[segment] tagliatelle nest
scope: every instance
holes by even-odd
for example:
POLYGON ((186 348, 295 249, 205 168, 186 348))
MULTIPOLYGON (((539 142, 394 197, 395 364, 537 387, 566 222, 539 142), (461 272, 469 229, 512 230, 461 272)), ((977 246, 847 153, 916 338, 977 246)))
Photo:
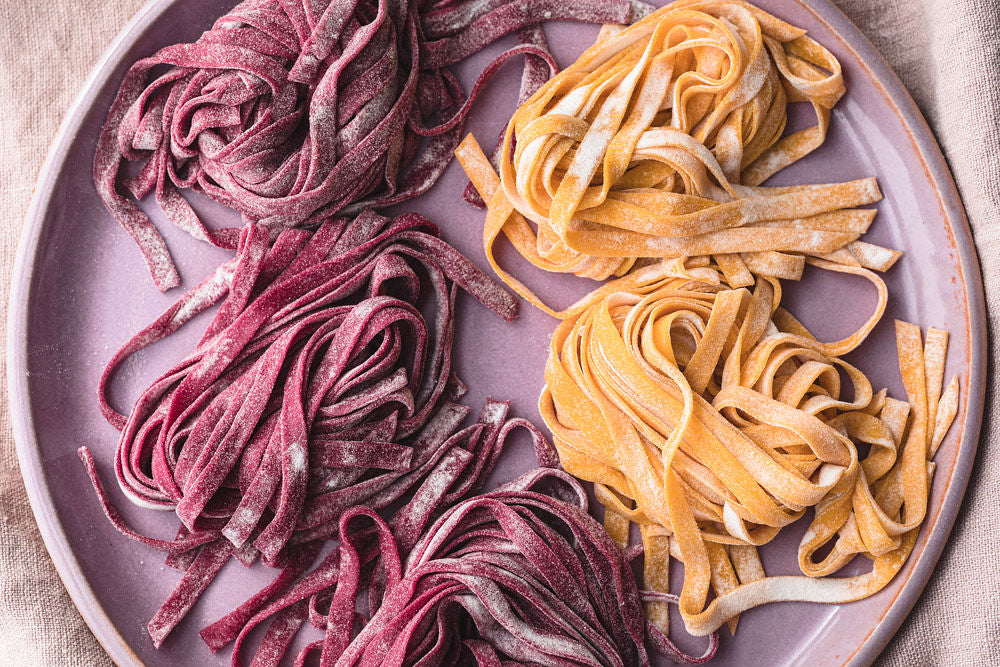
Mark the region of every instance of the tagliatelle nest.
POLYGON ((834 184, 760 187, 766 178, 820 146, 825 139, 831 110, 845 90, 837 58, 798 29, 744 2, 681 0, 620 31, 610 29, 572 65, 544 85, 514 113, 505 133, 497 174, 471 136, 458 148, 457 156, 488 207, 483 240, 487 256, 497 273, 525 298, 552 313, 527 287, 501 269, 493 255, 494 242, 503 234, 527 260, 544 270, 601 279, 629 272, 638 259, 712 255, 733 286, 751 285, 753 272, 797 280, 806 256, 822 256, 843 250, 879 255, 890 265, 896 254, 856 242, 874 218, 874 211, 856 208, 882 198, 873 178, 834 184), (808 102, 816 112, 817 124, 784 137, 789 103, 808 102))
POLYGON ((238 229, 209 229, 179 191, 190 188, 240 212, 246 220, 266 225, 274 234, 285 227, 314 227, 333 214, 355 215, 367 208, 384 208, 418 196, 434 185, 452 158, 473 98, 501 64, 512 57, 526 56, 523 90, 531 93, 554 69, 540 24, 547 20, 628 22, 631 6, 624 0, 500 0, 496 2, 389 0, 358 0, 353 2, 248 0, 231 9, 194 43, 171 45, 133 64, 125 75, 102 130, 94 161, 94 183, 106 207, 138 244, 158 288, 165 291, 180 282, 169 251, 150 219, 119 189, 120 185, 139 200, 152 193, 168 219, 197 239, 235 249, 238 229), (521 42, 488 65, 468 96, 448 67, 514 31, 521 42), (119 173, 124 162, 142 164, 140 172, 126 179, 119 173))
MULTIPOLYGON (((934 455, 958 409, 957 380, 941 396, 947 333, 930 328, 925 345, 916 325, 896 321, 899 364, 909 403, 874 392, 866 376, 840 357, 860 345, 884 312, 886 291, 880 277, 861 267, 811 259, 822 268, 866 277, 878 287, 880 298, 874 314, 858 332, 839 342, 822 343, 780 305, 780 281, 762 277, 753 291, 725 287, 718 265, 689 268, 677 262, 642 269, 601 289, 571 311, 554 333, 539 406, 567 472, 594 483, 600 501, 607 507, 606 528, 624 547, 630 522, 638 523, 643 536, 647 587, 666 592, 670 555, 685 564, 680 609, 688 631, 704 635, 752 607, 778 600, 846 602, 880 591, 906 561, 925 513, 934 455), (799 564, 805 576, 767 576, 755 551, 809 509, 816 513, 799 547, 799 564), (872 572, 849 578, 827 578, 860 553, 874 561, 872 572), (815 563, 816 552, 833 542, 832 551, 815 563), (842 387, 841 373, 854 385, 849 392, 842 387)), ((665 628, 667 610, 651 605, 649 617, 665 628)))

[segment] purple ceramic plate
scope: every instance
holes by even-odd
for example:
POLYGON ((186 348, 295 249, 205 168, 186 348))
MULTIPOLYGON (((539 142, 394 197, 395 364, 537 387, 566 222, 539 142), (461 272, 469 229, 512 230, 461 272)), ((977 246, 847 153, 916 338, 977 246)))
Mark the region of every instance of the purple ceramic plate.
MULTIPOLYGON (((19 459, 34 512, 48 548, 73 599, 102 644, 119 664, 227 664, 228 650, 213 657, 196 631, 225 613, 274 575, 262 566, 247 571, 233 562, 159 651, 153 649, 144 626, 181 575, 162 564, 162 556, 120 536, 103 517, 76 452, 78 445, 90 445, 113 497, 133 525, 150 534, 172 537, 178 522, 172 514, 142 511, 128 504, 113 482, 112 460, 118 434, 101 418, 95 398, 98 376, 113 351, 181 294, 180 289, 163 296, 154 289, 135 245, 104 211, 91 183, 91 163, 97 136, 120 78, 129 64, 169 43, 196 38, 233 0, 156 0, 147 5, 118 38, 91 75, 58 134, 40 176, 21 241, 10 307, 9 388, 19 459)), ((950 531, 966 487, 979 436, 985 381, 986 343, 983 289, 972 238, 955 186, 930 131, 897 77, 848 19, 826 0, 760 0, 760 6, 801 27, 834 52, 844 67, 849 92, 834 111, 830 136, 822 149, 778 175, 775 182, 826 182, 875 175, 886 196, 868 239, 905 251, 904 258, 887 276, 892 301, 885 318, 852 361, 895 396, 904 397, 896 361, 892 322, 895 317, 951 331, 947 373, 961 378, 961 405, 957 420, 939 452, 928 514, 912 557, 887 588, 867 600, 840 606, 799 603, 777 604, 744 613, 735 638, 725 635, 715 664, 866 664, 873 660, 899 626, 930 576, 950 531)), ((468 298, 460 302, 456 364, 471 389, 468 405, 480 405, 487 394, 512 400, 514 412, 538 420, 536 405, 553 320, 527 306, 515 324, 506 324, 468 298)), ((870 288, 859 282, 810 270, 801 284, 791 285, 786 305, 822 337, 833 340, 864 320, 875 300, 870 288)), ((438 222, 446 239, 479 264, 486 265, 480 243, 483 214, 458 199, 466 179, 454 163, 434 189, 408 206, 438 222)), ((203 315, 175 336, 137 356, 124 369, 114 391, 118 408, 127 408, 146 384, 193 345, 207 320, 203 315)), ((468 129, 490 146, 513 109, 519 73, 506 69, 477 104, 468 129)), ((186 288, 195 284, 228 256, 172 228, 152 206, 150 211, 179 261, 186 288)), ((594 286, 589 280, 543 275, 513 257, 503 259, 552 301, 566 303, 594 286)), ((595 37, 597 27, 557 24, 548 29, 560 63, 570 63, 595 37)), ((795 572, 795 550, 803 526, 789 529, 763 551, 770 574, 795 572)), ((529 450, 521 445, 506 453, 493 481, 507 479, 534 466, 529 450)), ((202 198, 194 202, 215 224, 236 223, 236 215, 202 198)), ((503 43, 457 68, 466 86, 503 43)), ((696 650, 705 640, 680 637, 681 644, 696 650)))

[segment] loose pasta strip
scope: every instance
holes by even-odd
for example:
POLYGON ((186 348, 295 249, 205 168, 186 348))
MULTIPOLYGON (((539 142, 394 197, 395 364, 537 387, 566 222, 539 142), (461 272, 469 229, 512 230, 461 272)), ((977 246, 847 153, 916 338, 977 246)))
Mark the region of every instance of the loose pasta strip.
POLYGON ((740 0, 679 0, 622 30, 609 30, 571 66, 545 84, 516 111, 505 131, 498 175, 473 138, 469 135, 455 153, 488 208, 483 239, 486 254, 497 273, 526 299, 548 310, 533 292, 499 266, 492 250, 502 235, 531 263, 545 270, 601 280, 626 273, 642 258, 714 256, 733 286, 753 285, 752 273, 797 280, 806 255, 827 258, 842 251, 856 265, 885 271, 899 253, 857 241, 872 222, 874 211, 859 208, 882 198, 874 178, 831 184, 761 187, 763 180, 817 148, 825 139, 831 110, 845 90, 837 58, 798 29, 740 0), (808 102, 815 111, 817 124, 784 137, 789 102, 808 102))
MULTIPOLYGON (((752 290, 727 286, 721 264, 666 262, 613 282, 565 314, 553 336, 539 405, 566 471, 594 483, 616 540, 628 541, 622 521, 637 522, 644 540, 646 587, 666 593, 669 554, 685 564, 680 610, 688 631, 700 635, 711 632, 749 608, 779 600, 843 602, 864 597, 883 588, 906 561, 926 512, 933 453, 957 412, 958 384, 954 380, 940 400, 947 336, 929 329, 925 345, 915 324, 896 322, 900 368, 907 397, 905 403, 874 391, 867 377, 841 357, 861 344, 885 311, 885 286, 877 275, 857 264, 810 259, 820 267, 862 276, 876 285, 880 297, 872 317, 853 335, 832 343, 820 342, 780 305, 780 281, 762 276, 752 290), (804 576, 767 576, 755 551, 812 507, 815 515, 799 546, 799 564, 804 576), (860 553, 874 563, 870 573, 847 578, 829 578, 860 553)), ((665 630, 665 617, 650 604, 646 612, 665 630)))

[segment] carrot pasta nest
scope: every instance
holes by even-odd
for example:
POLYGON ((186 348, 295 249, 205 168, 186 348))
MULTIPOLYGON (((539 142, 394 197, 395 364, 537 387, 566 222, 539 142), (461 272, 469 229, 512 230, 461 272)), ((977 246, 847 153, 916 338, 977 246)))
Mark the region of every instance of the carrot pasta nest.
MULTIPOLYGON (((862 343, 885 309, 885 288, 880 278, 863 267, 810 260, 822 268, 866 277, 878 288, 880 297, 873 316, 856 334, 835 343, 821 343, 781 305, 781 282, 764 276, 752 291, 729 288, 717 263, 673 261, 645 268, 607 285, 570 311, 553 335, 539 407, 567 472, 594 483, 598 498, 606 507, 605 528, 625 547, 631 521, 640 526, 644 546, 646 587, 666 592, 670 555, 683 562, 685 574, 679 609, 689 632, 705 635, 749 608, 779 600, 846 602, 879 591, 905 563, 926 510, 933 457, 957 411, 958 383, 955 379, 941 396, 947 333, 930 328, 924 343, 917 326, 896 321, 899 361, 907 403, 874 391, 865 375, 841 357, 862 343), (802 576, 766 576, 756 550, 812 507, 815 515, 797 550, 802 576), (829 578, 859 553, 873 560, 872 572, 848 578, 829 578), (832 542, 832 551, 817 560, 817 553, 832 542), (844 391, 842 373, 854 387, 844 391)), ((667 611, 650 604, 646 613, 663 627, 667 611)))
POLYGON ((831 110, 845 91, 840 65, 832 54, 799 29, 741 0, 678 0, 629 27, 606 26, 594 46, 515 111, 492 165, 470 136, 455 153, 488 208, 483 237, 485 253, 497 273, 522 296, 562 321, 553 335, 540 406, 566 471, 594 483, 608 532, 627 549, 633 522, 641 531, 649 619, 666 632, 667 608, 655 595, 667 595, 671 556, 685 564, 679 611, 689 632, 704 636, 728 622, 734 632, 740 612, 773 601, 847 602, 884 588, 906 561, 927 508, 933 456, 958 411, 958 382, 942 392, 947 334, 896 322, 899 365, 908 401, 892 399, 842 357, 862 343, 883 316, 889 292, 876 272, 889 270, 901 253, 858 240, 873 221, 880 190, 872 177, 843 183, 762 187, 767 178, 818 148, 825 141, 831 110), (844 340, 824 344, 781 306, 781 279, 798 280, 806 265, 870 280, 879 295, 875 311, 859 330, 844 340), (618 276, 570 308, 557 313, 496 262, 493 246, 502 235, 537 268, 601 280, 618 276), (812 508, 813 519, 797 550, 802 576, 767 576, 756 550, 812 508), (816 124, 785 136, 789 103, 807 102, 815 112, 816 124), (870 573, 831 578, 860 553, 874 562, 870 573))
POLYGON ((679 0, 623 30, 611 26, 576 62, 544 85, 515 112, 504 134, 497 174, 470 135, 456 154, 489 209, 484 230, 485 251, 496 272, 521 295, 547 310, 530 290, 498 266, 492 247, 503 234, 527 260, 545 270, 601 279, 625 274, 642 258, 713 255, 732 286, 752 285, 752 272, 797 280, 806 256, 822 256, 842 250, 876 255, 888 266, 896 253, 857 242, 873 220, 875 211, 856 208, 882 199, 874 178, 832 184, 761 187, 762 181, 820 146, 825 139, 832 109, 845 90, 840 65, 833 55, 798 28, 740 1, 679 0), (789 102, 808 102, 815 111, 816 124, 783 137, 789 102))

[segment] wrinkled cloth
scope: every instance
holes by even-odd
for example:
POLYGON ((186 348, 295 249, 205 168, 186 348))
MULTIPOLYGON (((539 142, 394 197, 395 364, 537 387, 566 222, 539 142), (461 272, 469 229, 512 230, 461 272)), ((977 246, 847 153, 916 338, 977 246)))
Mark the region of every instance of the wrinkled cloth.
MULTIPOLYGON (((965 204, 983 264, 992 342, 1000 322, 1000 263, 991 260, 1000 248, 1000 0, 972 0, 838 0, 841 7, 883 53, 915 98, 944 149, 965 204)), ((83 2, 0 1, 0 98, 6 103, 0 117, 0 300, 6 306, 15 250, 35 178, 62 117, 101 52, 142 4, 142 0, 90 0, 83 2)), ((996 391, 997 367, 990 376, 982 441, 968 492, 954 530, 930 582, 908 619, 876 663, 882 666, 1000 664, 1000 561, 993 555, 996 530, 992 514, 1000 503, 1000 467, 992 463, 1000 453, 1000 413, 996 391)), ((108 665, 112 664, 74 608, 44 548, 27 500, 16 457, 5 390, 0 412, 0 654, 5 665, 108 665)), ((5 317, 0 332, 6 341, 5 317)))

